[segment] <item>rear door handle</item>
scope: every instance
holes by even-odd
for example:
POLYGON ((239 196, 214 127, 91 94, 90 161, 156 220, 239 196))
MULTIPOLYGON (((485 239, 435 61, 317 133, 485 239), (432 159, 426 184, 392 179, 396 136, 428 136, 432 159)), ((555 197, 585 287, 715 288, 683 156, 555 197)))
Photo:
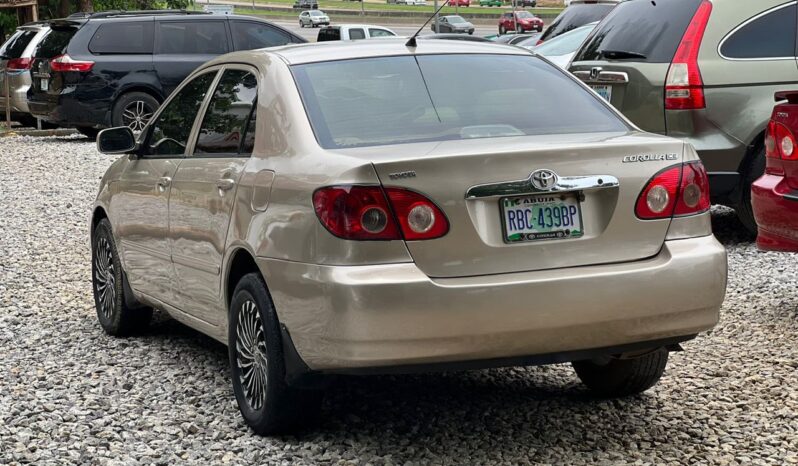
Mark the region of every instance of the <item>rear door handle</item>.
POLYGON ((219 189, 224 191, 229 190, 233 188, 235 184, 235 181, 231 179, 227 178, 223 178, 218 180, 217 180, 216 184, 219 189))

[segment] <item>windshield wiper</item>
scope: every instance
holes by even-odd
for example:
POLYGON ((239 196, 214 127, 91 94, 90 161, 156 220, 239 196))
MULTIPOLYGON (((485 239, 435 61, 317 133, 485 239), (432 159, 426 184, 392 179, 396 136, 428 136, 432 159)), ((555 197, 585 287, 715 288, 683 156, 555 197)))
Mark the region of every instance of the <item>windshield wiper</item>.
POLYGON ((599 53, 605 58, 612 59, 633 59, 635 58, 640 59, 644 59, 648 58, 644 55, 636 52, 620 50, 603 50, 599 53))

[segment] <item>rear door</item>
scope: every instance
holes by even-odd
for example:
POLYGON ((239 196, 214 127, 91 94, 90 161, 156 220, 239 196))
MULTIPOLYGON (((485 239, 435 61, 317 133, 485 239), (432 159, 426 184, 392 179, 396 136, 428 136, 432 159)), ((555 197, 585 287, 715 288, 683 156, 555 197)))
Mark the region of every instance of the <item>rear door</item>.
POLYGON ((253 69, 228 65, 223 72, 207 106, 194 144, 189 147, 190 155, 181 164, 175 177, 169 202, 169 234, 174 265, 178 282, 177 307, 206 322, 217 325, 226 317, 218 312, 222 299, 221 272, 230 218, 236 196, 238 181, 253 149, 255 133, 255 105, 257 94, 257 80, 253 69))
POLYGON ((702 0, 674 0, 654 2, 646 0, 633 0, 619 4, 594 30, 573 58, 570 71, 587 83, 600 95, 608 100, 628 118, 644 130, 663 134, 667 132, 664 103, 664 86, 669 67, 681 40, 702 0))
POLYGON ((169 95, 191 72, 202 64, 217 56, 232 51, 229 46, 225 20, 173 20, 167 21, 156 21, 156 37, 155 54, 153 58, 154 67, 163 88, 165 95, 169 95))

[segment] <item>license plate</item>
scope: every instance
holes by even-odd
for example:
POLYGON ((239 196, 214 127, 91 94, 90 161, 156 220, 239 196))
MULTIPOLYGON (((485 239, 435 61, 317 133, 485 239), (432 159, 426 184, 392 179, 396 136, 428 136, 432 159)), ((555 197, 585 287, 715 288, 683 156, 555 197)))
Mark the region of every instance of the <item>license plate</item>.
POLYGON ((608 85, 591 85, 590 87, 598 94, 607 101, 611 103, 612 91, 612 86, 608 85))
POLYGON ((44 91, 48 91, 49 89, 49 80, 47 79, 41 79, 40 86, 41 90, 44 91))
POLYGON ((510 243, 550 239, 562 239, 575 238, 583 236, 581 209, 577 193, 568 194, 549 194, 502 198, 500 202, 503 228, 503 237, 505 242, 510 243))

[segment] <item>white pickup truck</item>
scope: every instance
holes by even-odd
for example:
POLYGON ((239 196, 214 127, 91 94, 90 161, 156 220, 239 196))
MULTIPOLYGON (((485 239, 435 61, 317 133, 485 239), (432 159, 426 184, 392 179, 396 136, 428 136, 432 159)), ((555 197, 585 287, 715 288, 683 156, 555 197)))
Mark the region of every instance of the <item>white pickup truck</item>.
POLYGON ((351 40, 370 39, 384 37, 393 37, 397 35, 391 30, 382 26, 359 24, 344 24, 324 27, 319 30, 317 41, 351 40))

